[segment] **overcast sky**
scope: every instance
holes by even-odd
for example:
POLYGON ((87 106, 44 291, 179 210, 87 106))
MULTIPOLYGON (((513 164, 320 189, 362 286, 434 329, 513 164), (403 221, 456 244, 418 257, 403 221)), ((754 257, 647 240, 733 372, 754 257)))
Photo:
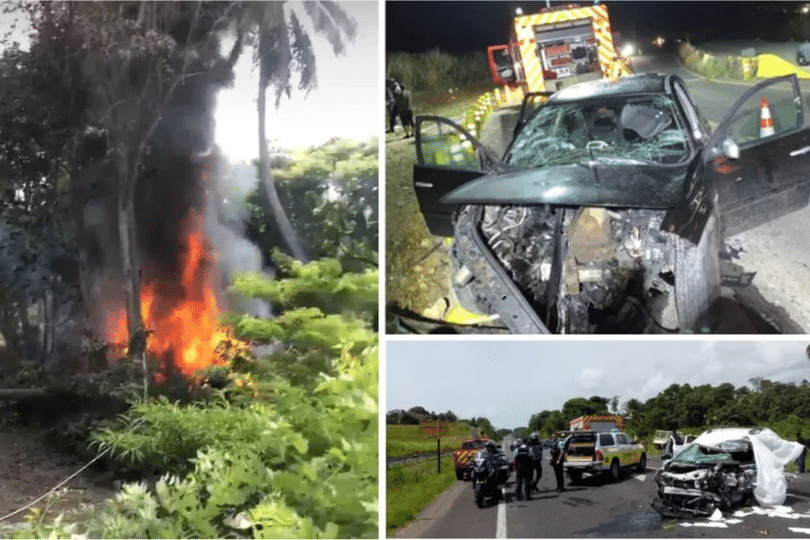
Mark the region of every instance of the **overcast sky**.
MULTIPOLYGON (((268 140, 276 139, 279 145, 286 148, 300 148, 320 144, 337 135, 363 141, 378 135, 382 122, 383 106, 378 81, 378 1, 339 1, 338 4, 358 22, 358 35, 353 42, 349 42, 343 54, 335 56, 328 40, 322 35, 315 32, 301 2, 287 2, 288 9, 294 10, 310 36, 316 57, 317 88, 308 93, 296 90, 299 74, 293 73, 293 88, 291 98, 283 97, 278 110, 274 109, 275 93, 268 89, 268 103, 267 130, 268 140)), ((233 88, 220 91, 217 96, 216 125, 216 142, 231 161, 258 159, 258 121, 256 103, 258 84, 258 68, 252 68, 252 52, 244 51, 236 67, 236 81, 233 88)))
POLYGON ((808 339, 769 341, 661 340, 562 340, 558 337, 553 340, 534 341, 472 340, 399 341, 389 340, 386 347, 386 392, 384 410, 403 409, 420 406, 437 413, 451 410, 461 418, 487 416, 496 428, 512 428, 526 426, 532 414, 545 410, 561 409, 564 402, 571 398, 597 395, 610 398, 618 394, 620 405, 633 398, 645 401, 674 383, 696 385, 729 382, 737 387, 746 385, 751 378, 760 377, 783 382, 799 382, 810 377, 810 362, 806 354, 808 339))

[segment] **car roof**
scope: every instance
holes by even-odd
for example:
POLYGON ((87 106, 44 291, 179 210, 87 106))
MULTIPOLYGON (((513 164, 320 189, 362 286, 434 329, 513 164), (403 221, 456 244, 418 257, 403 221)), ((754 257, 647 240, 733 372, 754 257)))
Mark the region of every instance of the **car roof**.
POLYGON ((614 96, 632 94, 668 94, 667 89, 669 85, 667 81, 670 75, 658 73, 646 73, 622 77, 615 81, 603 79, 579 83, 565 88, 555 93, 547 100, 547 104, 570 102, 596 97, 614 96))

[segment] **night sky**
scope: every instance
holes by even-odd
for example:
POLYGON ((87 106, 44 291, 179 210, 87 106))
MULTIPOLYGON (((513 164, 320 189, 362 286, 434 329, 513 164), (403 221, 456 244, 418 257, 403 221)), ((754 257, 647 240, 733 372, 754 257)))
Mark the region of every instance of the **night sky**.
MULTIPOLYGON (((791 19, 803 17, 795 11, 805 4, 793 2, 755 2, 625 1, 621 2, 605 1, 611 20, 613 32, 620 32, 625 39, 650 39, 660 34, 670 38, 689 38, 693 41, 727 39, 747 39, 786 40, 791 19)), ((474 1, 421 1, 386 1, 386 51, 391 52, 423 52, 436 48, 452 54, 483 53, 488 45, 507 43, 510 21, 518 6, 527 14, 537 12, 546 6, 545 2, 528 2, 513 0, 484 2, 474 1)), ((590 2, 578 2, 583 7, 590 2)))

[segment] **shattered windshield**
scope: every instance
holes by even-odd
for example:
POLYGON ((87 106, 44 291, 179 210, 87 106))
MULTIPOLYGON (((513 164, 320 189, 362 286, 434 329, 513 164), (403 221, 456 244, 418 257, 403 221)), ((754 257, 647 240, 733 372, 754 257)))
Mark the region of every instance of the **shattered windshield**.
POLYGON ((518 168, 529 168, 595 162, 605 165, 640 164, 666 165, 679 163, 691 155, 685 129, 671 99, 663 95, 643 96, 619 96, 595 100, 559 103, 543 106, 530 118, 514 140, 506 159, 512 165, 518 168))
POLYGON ((695 443, 691 443, 672 458, 672 462, 688 464, 712 464, 733 459, 730 454, 719 449, 706 446, 695 443))

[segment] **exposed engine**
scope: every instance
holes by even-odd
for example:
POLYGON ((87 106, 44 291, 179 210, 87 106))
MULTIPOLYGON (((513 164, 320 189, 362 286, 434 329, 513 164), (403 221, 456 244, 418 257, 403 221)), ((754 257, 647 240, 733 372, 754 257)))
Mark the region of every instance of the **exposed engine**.
POLYGON ((658 488, 657 495, 652 504, 664 517, 691 518, 698 516, 709 516, 717 509, 727 511, 751 502, 756 484, 756 467, 755 463, 743 464, 729 459, 704 468, 660 469, 655 478, 658 488))
MULTIPOLYGON (((510 206, 486 206, 480 211, 479 232, 503 268, 550 330, 573 333, 640 331, 649 320, 643 313, 661 310, 656 299, 662 297, 665 305, 672 283, 670 264, 670 235, 659 229, 665 212, 657 210, 616 210, 589 207, 569 208, 510 206)), ((456 253, 457 257, 464 258, 464 253, 456 253)), ((469 206, 464 212, 474 212, 469 206)))

